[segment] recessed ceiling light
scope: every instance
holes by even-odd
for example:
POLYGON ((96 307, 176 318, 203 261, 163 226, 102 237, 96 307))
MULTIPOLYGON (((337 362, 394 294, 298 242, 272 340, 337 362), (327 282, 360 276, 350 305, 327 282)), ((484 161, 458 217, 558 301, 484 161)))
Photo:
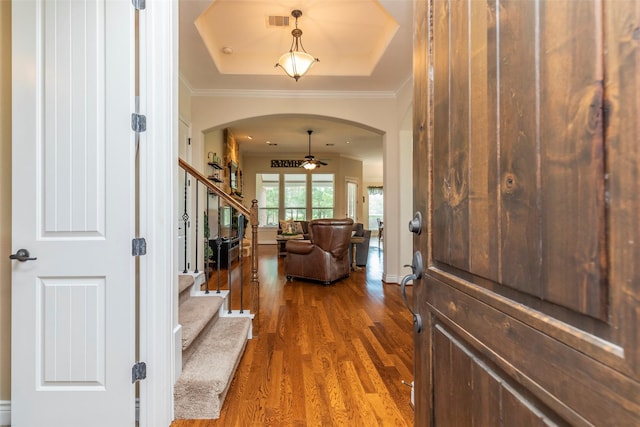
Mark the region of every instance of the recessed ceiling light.
POLYGON ((226 46, 221 49, 221 50, 223 53, 229 55, 233 53, 233 49, 230 47, 226 46))
POLYGON ((252 140, 253 139, 252 136, 248 135, 247 138, 247 139, 252 140))
POLYGON ((350 144, 351 142, 350 141, 346 141, 346 144, 350 144))

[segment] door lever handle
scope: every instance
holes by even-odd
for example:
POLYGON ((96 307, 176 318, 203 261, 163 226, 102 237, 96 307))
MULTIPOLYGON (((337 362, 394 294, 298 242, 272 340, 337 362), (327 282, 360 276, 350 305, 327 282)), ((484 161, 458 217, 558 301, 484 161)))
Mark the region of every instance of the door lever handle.
POLYGON ((419 334, 422 330, 422 320, 420 314, 415 313, 413 309, 410 305, 406 293, 406 286, 409 281, 421 279, 422 275, 423 265, 421 253, 419 250, 414 253, 412 265, 405 265, 405 267, 410 267, 412 270, 412 274, 404 276, 401 282, 401 291, 403 299, 407 308, 412 313, 413 319, 414 331, 419 334))
POLYGON ((10 260, 17 260, 21 262, 23 262, 31 260, 37 260, 37 257, 30 257, 29 251, 25 249, 19 249, 16 253, 9 256, 10 260))

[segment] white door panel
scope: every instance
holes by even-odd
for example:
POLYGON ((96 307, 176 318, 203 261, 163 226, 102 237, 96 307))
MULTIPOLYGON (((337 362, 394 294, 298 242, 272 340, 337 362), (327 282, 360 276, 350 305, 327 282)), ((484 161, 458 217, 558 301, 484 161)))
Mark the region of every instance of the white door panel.
POLYGON ((14 252, 23 247, 38 259, 25 262, 12 261, 12 426, 118 426, 135 425, 135 396, 130 374, 135 355, 135 285, 131 240, 134 236, 134 142, 130 124, 134 95, 134 34, 133 9, 128 1, 17 1, 13 3, 13 214, 12 247, 14 252))

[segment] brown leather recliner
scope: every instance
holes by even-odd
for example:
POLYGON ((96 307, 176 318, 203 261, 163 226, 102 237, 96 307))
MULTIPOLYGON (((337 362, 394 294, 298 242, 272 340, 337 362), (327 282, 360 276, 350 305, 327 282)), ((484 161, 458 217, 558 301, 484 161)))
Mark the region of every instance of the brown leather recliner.
POLYGON ((322 219, 314 220, 309 223, 310 241, 290 240, 286 242, 286 253, 284 271, 288 281, 294 277, 316 280, 328 284, 336 280, 349 276, 350 270, 350 262, 348 254, 353 227, 353 219, 322 219))

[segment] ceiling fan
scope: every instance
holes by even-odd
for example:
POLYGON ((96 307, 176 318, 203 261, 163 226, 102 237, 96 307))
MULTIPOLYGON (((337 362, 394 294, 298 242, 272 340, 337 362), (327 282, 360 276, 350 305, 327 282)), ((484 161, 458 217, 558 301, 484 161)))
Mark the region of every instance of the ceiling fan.
POLYGON ((299 166, 308 170, 312 170, 323 165, 327 166, 327 163, 315 159, 315 158, 311 153, 311 138, 312 130, 307 130, 309 137, 309 154, 305 157, 305 161, 299 166))

